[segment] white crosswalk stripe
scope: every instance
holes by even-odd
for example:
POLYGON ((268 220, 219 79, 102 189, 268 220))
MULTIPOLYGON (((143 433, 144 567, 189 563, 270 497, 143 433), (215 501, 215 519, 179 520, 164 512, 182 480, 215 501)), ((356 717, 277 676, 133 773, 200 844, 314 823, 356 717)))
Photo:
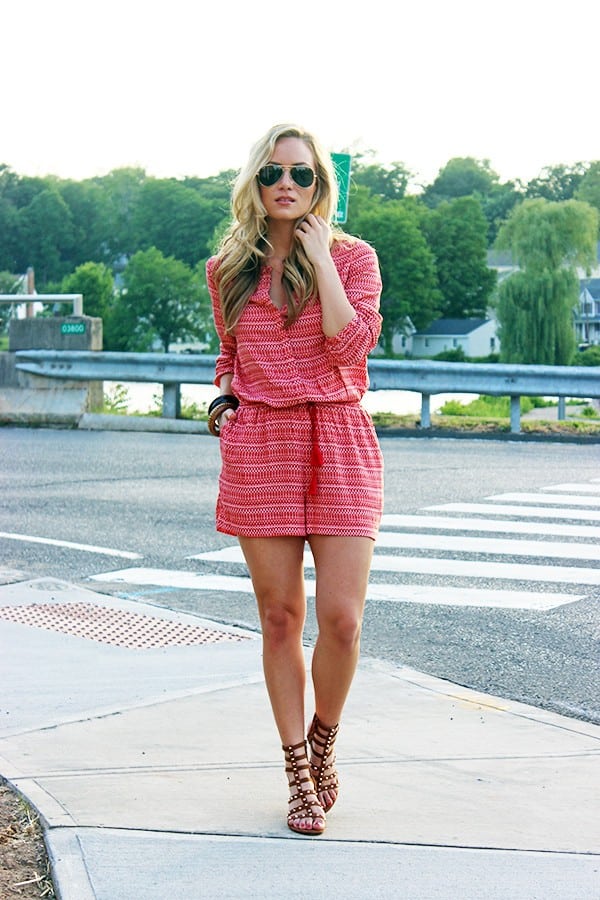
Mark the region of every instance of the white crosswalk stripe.
POLYGON ((502 504, 484 503, 469 503, 454 502, 441 505, 426 506, 425 510, 448 512, 457 512, 465 514, 479 514, 497 516, 524 517, 550 519, 560 519, 576 521, 591 521, 600 522, 600 511, 575 509, 571 508, 559 509, 550 507, 502 504))
MULTIPOLYGON (((590 590, 600 587, 600 527, 588 523, 600 520, 600 478, 585 484, 552 485, 534 492, 505 493, 486 498, 486 503, 451 503, 427 507, 418 514, 385 514, 375 550, 368 601, 490 608, 546 610, 584 599, 590 590), (571 565, 556 565, 557 560, 570 561, 571 565)), ((138 567, 94 575, 91 580, 135 585, 252 594, 252 586, 238 543, 216 550, 202 552, 186 558, 194 563, 233 567, 233 573, 163 570, 138 567)), ((307 596, 315 596, 314 563, 308 546, 304 557, 307 596)))
POLYGON ((537 503, 558 505, 563 504, 565 505, 570 504, 577 506, 599 506, 599 498, 594 496, 581 496, 571 494, 567 496, 561 494, 514 492, 516 493, 505 493, 488 497, 484 499, 523 503, 537 503))

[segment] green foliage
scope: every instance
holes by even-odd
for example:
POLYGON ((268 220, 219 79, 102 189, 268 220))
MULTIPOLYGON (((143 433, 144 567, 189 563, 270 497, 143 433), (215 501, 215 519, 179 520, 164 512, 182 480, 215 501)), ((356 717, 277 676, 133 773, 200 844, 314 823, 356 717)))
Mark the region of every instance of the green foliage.
POLYGON ((574 194, 575 199, 586 202, 598 212, 599 216, 599 227, 600 225, 600 159, 591 163, 581 179, 577 188, 574 194))
MULTIPOLYGON (((120 349, 149 350, 157 339, 161 343, 163 350, 167 351, 170 343, 178 339, 183 340, 201 337, 206 330, 211 313, 206 290, 202 290, 198 273, 173 257, 165 257, 156 247, 145 251, 138 251, 129 262, 124 273, 124 289, 115 308, 112 326, 119 325, 121 338, 125 346, 120 349)), ((114 330, 110 337, 116 341, 114 330)))
POLYGON ((466 357, 463 349, 461 346, 448 350, 441 351, 432 358, 439 361, 462 362, 466 361, 466 357))
POLYGON ((498 175, 491 168, 488 160, 477 160, 471 157, 459 157, 452 159, 441 169, 433 183, 425 189, 423 196, 424 201, 429 207, 434 207, 445 201, 467 196, 488 194, 498 182, 498 175))
MULTIPOLYGON (((7 294, 15 293, 17 282, 17 277, 8 271, 0 271, 0 293, 7 294)), ((0 332, 6 330, 8 323, 12 313, 12 305, 9 303, 0 303, 0 332)))
POLYGON ((593 407, 587 404, 581 411, 581 415, 587 418, 600 418, 598 411, 593 407))
POLYGON ((573 200, 558 203, 538 199, 525 201, 515 209, 499 233, 497 244, 500 249, 509 249, 521 268, 501 283, 498 292, 497 314, 500 327, 501 359, 506 362, 569 365, 574 352, 573 311, 578 301, 579 286, 577 266, 590 267, 594 263, 596 255, 597 213, 587 204, 573 200))
POLYGON ((60 286, 59 293, 78 293, 84 296, 84 314, 105 319, 110 315, 114 299, 114 281, 111 271, 104 263, 86 262, 78 267, 74 272, 64 278, 60 286))
POLYGON ((354 234, 358 234, 374 246, 378 253, 383 283, 381 310, 383 318, 382 335, 386 355, 391 353, 394 334, 403 332, 408 316, 417 328, 427 327, 439 314, 441 296, 437 284, 433 257, 419 225, 419 219, 413 204, 402 201, 379 201, 363 193, 361 205, 355 210, 349 223, 354 234))
MULTIPOLYGON (((471 416, 485 418, 510 418, 510 398, 485 395, 483 395, 465 404, 457 400, 449 400, 440 408, 439 413, 443 415, 456 416, 471 416)), ((525 413, 538 406, 546 404, 538 398, 528 397, 520 397, 521 414, 525 413)))
POLYGON ((577 366, 600 366, 600 346, 591 346, 582 351, 578 351, 574 356, 572 360, 572 365, 577 366))
POLYGON ((396 161, 386 168, 373 163, 366 163, 361 157, 352 161, 352 180, 354 184, 368 189, 373 196, 383 200, 399 200, 404 198, 411 174, 404 164, 396 161))
POLYGON ((560 202, 573 199, 583 178, 585 170, 584 164, 580 162, 570 166, 561 164, 545 167, 539 176, 533 179, 527 184, 526 197, 531 198, 540 198, 555 202, 560 202))
POLYGON ((219 205, 203 198, 199 191, 187 187, 173 179, 148 179, 142 187, 132 217, 132 226, 137 246, 143 250, 155 246, 166 256, 173 256, 193 267, 199 258, 208 257, 210 238, 223 216, 219 205))
POLYGON ((566 269, 537 272, 517 272, 501 284, 497 309, 502 362, 531 363, 546 365, 569 365, 575 345, 572 321, 573 311, 578 301, 578 281, 574 272, 566 269))
POLYGON ((487 266, 487 223, 478 200, 473 197, 461 197, 455 200, 442 202, 424 218, 423 226, 429 245, 433 251, 440 290, 444 297, 440 315, 453 318, 485 317, 490 296, 496 283, 496 271, 487 266))
POLYGON ((103 402, 103 412, 113 414, 126 415, 128 412, 130 400, 128 388, 121 384, 115 384, 110 391, 104 391, 103 402))

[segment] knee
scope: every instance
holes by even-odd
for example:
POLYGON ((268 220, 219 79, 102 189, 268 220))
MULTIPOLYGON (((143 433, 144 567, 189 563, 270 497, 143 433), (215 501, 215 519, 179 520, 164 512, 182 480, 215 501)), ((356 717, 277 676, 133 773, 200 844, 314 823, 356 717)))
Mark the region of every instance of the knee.
POLYGON ((263 640, 273 646, 281 645, 291 641, 296 641, 301 637, 303 626, 303 619, 294 611, 282 605, 267 605, 262 612, 261 619, 263 640))
POLYGON ((327 639, 337 644, 340 649, 352 652, 360 642, 361 631, 362 627, 362 617, 351 611, 342 611, 335 614, 326 616, 320 623, 320 632, 327 639))

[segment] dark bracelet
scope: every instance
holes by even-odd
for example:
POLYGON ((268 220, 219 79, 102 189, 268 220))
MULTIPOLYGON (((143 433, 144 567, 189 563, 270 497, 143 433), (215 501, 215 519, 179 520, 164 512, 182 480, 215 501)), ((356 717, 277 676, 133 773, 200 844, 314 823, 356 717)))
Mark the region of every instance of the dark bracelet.
POLYGON ((236 410, 239 406, 239 402, 238 398, 233 395, 221 395, 212 400, 208 408, 208 415, 210 416, 214 409, 218 406, 222 404, 227 403, 229 408, 236 410))
POLYGON ((220 437, 220 429, 219 420, 221 416, 225 411, 230 409, 235 412, 239 405, 239 400, 234 404, 222 398, 219 398, 220 402, 216 405, 212 404, 214 407, 208 418, 208 430, 213 436, 220 437))

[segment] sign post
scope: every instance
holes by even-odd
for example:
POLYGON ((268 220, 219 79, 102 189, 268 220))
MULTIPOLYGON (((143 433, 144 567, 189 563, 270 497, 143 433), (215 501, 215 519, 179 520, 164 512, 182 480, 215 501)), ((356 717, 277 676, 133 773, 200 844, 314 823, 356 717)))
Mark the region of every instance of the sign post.
POLYGON ((337 178, 339 194, 338 205, 335 217, 335 223, 342 224, 346 222, 348 213, 348 204, 350 183, 351 161, 350 154, 332 153, 331 156, 337 178))

